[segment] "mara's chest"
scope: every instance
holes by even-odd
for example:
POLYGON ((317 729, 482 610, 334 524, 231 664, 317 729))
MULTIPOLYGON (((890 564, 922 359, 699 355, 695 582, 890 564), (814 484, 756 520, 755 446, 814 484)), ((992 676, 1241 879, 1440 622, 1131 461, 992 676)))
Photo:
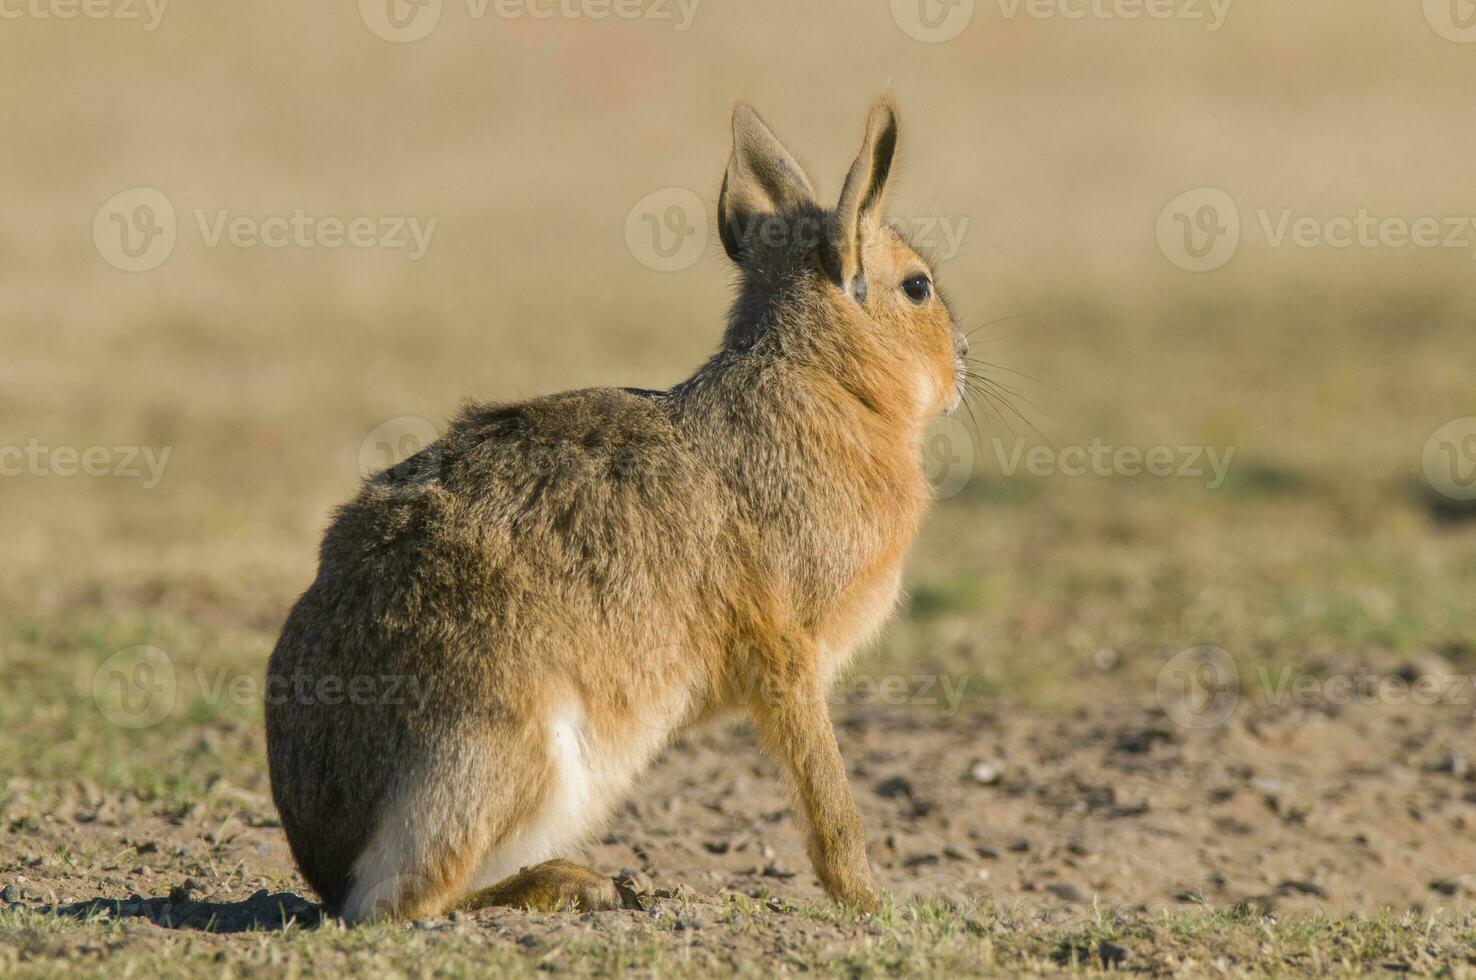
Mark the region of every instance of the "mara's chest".
POLYGON ((835 674, 846 666, 858 650, 876 636, 895 608, 900 591, 903 562, 900 554, 868 569, 839 595, 822 621, 817 639, 822 653, 822 675, 828 685, 835 674))

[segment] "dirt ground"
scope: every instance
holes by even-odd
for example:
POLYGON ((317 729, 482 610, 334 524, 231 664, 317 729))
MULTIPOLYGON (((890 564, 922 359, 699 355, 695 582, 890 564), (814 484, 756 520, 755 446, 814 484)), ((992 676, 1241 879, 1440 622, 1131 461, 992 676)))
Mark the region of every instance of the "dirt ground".
MULTIPOLYGON (((1048 720, 1011 705, 952 719, 888 707, 843 705, 840 732, 880 880, 898 905, 934 905, 1066 924, 1092 921, 1105 907, 1146 918, 1207 907, 1275 920, 1283 915, 1340 915, 1383 907, 1428 917, 1468 906, 1476 890, 1476 780, 1463 752, 1470 744, 1470 708, 1410 711, 1364 706, 1276 707, 1252 700, 1212 729, 1183 728, 1162 710, 1091 709, 1048 720)), ((16 779, 1 813, 0 889, 10 910, 71 921, 118 919, 128 927, 115 940, 20 938, 10 964, 168 948, 177 932, 201 932, 226 945, 255 941, 290 922, 315 927, 320 912, 293 869, 265 787, 258 779, 246 787, 216 781, 210 803, 165 816, 141 811, 138 799, 78 782, 60 806, 37 807, 16 779)), ((744 731, 716 729, 686 737, 664 754, 601 840, 574 857, 616 877, 636 895, 635 909, 579 916, 573 932, 586 938, 648 930, 707 965, 784 964, 788 948, 843 947, 868 925, 795 914, 824 905, 775 774, 744 731), (744 895, 767 912, 766 928, 734 929, 731 902, 744 895)), ((474 935, 557 960, 573 917, 490 909, 415 923, 413 930, 474 935)), ((1109 955, 1138 970, 1170 972, 1185 965, 1151 933, 1110 943, 1109 955)), ((1102 955, 1094 945, 1082 959, 1095 964, 1102 955)))

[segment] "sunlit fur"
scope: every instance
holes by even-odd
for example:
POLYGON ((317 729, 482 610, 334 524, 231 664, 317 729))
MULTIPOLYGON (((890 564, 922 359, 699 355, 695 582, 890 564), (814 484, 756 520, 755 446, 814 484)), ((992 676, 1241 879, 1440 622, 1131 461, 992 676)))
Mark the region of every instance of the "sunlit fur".
POLYGON ((752 110, 739 106, 720 222, 730 222, 738 202, 794 229, 803 217, 828 231, 766 243, 731 236, 741 277, 721 350, 689 380, 662 394, 603 388, 557 394, 518 404, 468 406, 439 441, 405 465, 375 476, 335 515, 322 543, 317 577, 290 613, 267 671, 279 686, 297 679, 415 678, 391 697, 382 680, 371 697, 331 703, 312 698, 269 699, 266 721, 272 786, 287 836, 302 873, 329 907, 353 922, 380 915, 414 917, 481 902, 596 904, 607 901, 590 872, 559 861, 498 883, 521 868, 567 854, 598 828, 673 734, 722 712, 744 712, 792 785, 818 877, 834 898, 868 910, 878 906, 860 826, 825 704, 826 685, 846 660, 880 628, 895 603, 903 561, 931 495, 918 453, 924 423, 957 402, 959 336, 941 299, 916 306, 899 289, 904 278, 929 269, 879 213, 897 131, 895 109, 885 101, 873 109, 856 174, 870 181, 872 210, 826 211, 812 199, 808 181, 752 110), (855 229, 851 265, 866 276, 864 306, 837 277, 846 226, 855 229))

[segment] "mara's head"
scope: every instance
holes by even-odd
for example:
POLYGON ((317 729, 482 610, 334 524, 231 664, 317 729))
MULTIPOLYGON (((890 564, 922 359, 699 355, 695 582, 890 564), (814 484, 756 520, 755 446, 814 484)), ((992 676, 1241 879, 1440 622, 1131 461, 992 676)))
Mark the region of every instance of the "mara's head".
POLYGON ((733 147, 718 200, 718 226, 725 250, 740 271, 739 297, 730 316, 725 346, 748 346, 767 338, 833 372, 864 401, 920 419, 953 410, 961 400, 967 344, 937 287, 933 268, 886 219, 886 198, 897 147, 898 123, 896 107, 884 98, 869 113, 863 144, 832 207, 822 204, 802 167, 749 105, 740 104, 733 113, 733 147))

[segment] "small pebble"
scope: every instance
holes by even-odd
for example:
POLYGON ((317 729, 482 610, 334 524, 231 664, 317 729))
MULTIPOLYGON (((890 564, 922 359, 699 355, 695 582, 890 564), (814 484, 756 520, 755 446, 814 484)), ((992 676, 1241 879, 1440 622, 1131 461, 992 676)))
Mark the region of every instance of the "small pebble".
POLYGON ((1001 769, 997 764, 986 761, 978 761, 971 767, 969 775, 973 781, 981 785, 997 785, 1002 779, 1001 769))
POLYGON ((875 787, 875 793, 885 798, 894 798, 902 796, 912 797, 913 793, 913 787, 909 780, 899 776, 885 780, 875 787))
POLYGON ((1313 882, 1302 879, 1284 879, 1277 888, 1283 894, 1294 892, 1319 897, 1326 897, 1327 893, 1325 889, 1313 882))
POLYGON ((1046 890, 1062 900, 1078 903, 1085 901, 1086 897, 1079 887, 1069 882, 1052 882, 1045 885, 1046 890))

